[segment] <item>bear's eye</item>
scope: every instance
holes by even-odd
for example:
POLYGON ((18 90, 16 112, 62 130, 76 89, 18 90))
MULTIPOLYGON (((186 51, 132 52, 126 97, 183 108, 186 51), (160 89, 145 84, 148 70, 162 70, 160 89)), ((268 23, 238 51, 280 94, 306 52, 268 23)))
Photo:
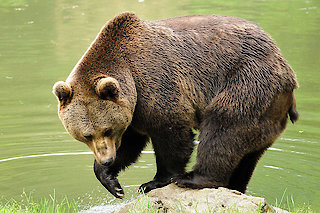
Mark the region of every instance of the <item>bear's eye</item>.
POLYGON ((92 141, 93 137, 91 136, 84 136, 87 141, 92 141))
POLYGON ((112 129, 109 129, 105 131, 104 136, 106 137, 110 137, 112 134, 112 129))

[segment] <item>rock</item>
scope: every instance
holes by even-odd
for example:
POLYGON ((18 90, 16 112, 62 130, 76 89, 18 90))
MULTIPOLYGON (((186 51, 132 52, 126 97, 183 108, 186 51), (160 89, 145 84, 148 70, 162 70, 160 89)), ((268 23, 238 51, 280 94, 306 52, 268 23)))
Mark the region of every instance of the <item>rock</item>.
POLYGON ((274 208, 267 204, 264 198, 249 196, 234 190, 231 190, 221 187, 217 189, 203 189, 199 190, 180 188, 173 184, 171 184, 165 187, 153 190, 146 195, 142 195, 138 198, 123 206, 116 213, 137 212, 159 212, 164 213, 187 212, 185 213, 194 212, 246 212, 287 212, 285 211, 275 210, 274 208))

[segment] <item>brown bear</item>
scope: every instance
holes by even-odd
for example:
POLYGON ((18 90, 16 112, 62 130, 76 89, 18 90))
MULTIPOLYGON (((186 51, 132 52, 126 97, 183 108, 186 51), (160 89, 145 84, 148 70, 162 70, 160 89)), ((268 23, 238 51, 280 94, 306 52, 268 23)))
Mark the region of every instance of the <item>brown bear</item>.
POLYGON ((266 149, 270 147, 286 126, 288 115, 293 123, 298 117, 293 90, 298 87, 294 72, 270 37, 259 26, 243 19, 218 15, 195 15, 156 21, 142 21, 134 13, 123 13, 110 21, 102 29, 87 51, 77 64, 65 82, 57 82, 52 90, 59 99, 59 116, 67 131, 76 139, 88 145, 95 155, 94 170, 99 181, 116 197, 123 197, 124 193, 117 179, 118 173, 136 161, 144 147, 150 139, 154 148, 157 166, 157 171, 154 179, 141 185, 139 189, 146 192, 173 182, 181 187, 200 188, 221 186, 244 192, 259 159, 266 149), (192 129, 200 129, 196 163, 192 171, 186 173, 185 167, 194 148, 194 135, 192 129))

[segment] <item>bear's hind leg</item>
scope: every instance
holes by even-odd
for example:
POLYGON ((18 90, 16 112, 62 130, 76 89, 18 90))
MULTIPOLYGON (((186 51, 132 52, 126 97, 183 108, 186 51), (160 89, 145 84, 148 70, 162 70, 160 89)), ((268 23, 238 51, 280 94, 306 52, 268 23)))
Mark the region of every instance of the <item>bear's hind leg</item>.
POLYGON ((267 149, 265 148, 262 149, 248 154, 244 156, 236 168, 233 172, 228 185, 227 188, 239 191, 240 192, 245 193, 247 186, 255 168, 258 161, 265 151, 267 149))
POLYGON ((200 143, 197 150, 197 161, 192 172, 186 174, 175 179, 176 184, 181 187, 194 188, 207 188, 228 187, 230 179, 234 170, 240 162, 242 158, 254 148, 249 140, 250 140, 250 127, 244 123, 238 124, 237 123, 221 125, 222 124, 221 120, 213 119, 209 117, 203 121, 200 127, 200 133, 199 137, 200 143))
POLYGON ((200 142, 197 154, 197 161, 192 172, 188 173, 183 176, 176 179, 177 185, 181 187, 196 188, 208 188, 227 187, 231 189, 235 189, 241 192, 245 192, 248 183, 251 177, 255 167, 258 161, 266 149, 271 146, 275 139, 278 137, 285 127, 287 118, 285 117, 275 121, 268 119, 257 119, 253 122, 235 122, 231 124, 223 123, 223 119, 216 119, 206 120, 202 123, 199 136, 200 142))

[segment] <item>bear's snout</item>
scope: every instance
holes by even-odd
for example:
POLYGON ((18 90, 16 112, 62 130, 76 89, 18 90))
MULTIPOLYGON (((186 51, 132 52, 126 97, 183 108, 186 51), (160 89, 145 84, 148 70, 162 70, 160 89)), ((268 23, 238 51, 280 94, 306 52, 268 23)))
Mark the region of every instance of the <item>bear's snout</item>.
POLYGON ((106 167, 113 165, 111 164, 115 161, 114 160, 113 158, 107 158, 109 159, 105 159, 101 160, 101 165, 108 166, 106 167))
POLYGON ((87 144, 92 151, 93 151, 96 161, 100 164, 106 166, 110 166, 114 161, 116 157, 116 144, 115 140, 107 138, 105 138, 103 139, 98 140, 100 139, 93 140, 88 143, 87 144))

